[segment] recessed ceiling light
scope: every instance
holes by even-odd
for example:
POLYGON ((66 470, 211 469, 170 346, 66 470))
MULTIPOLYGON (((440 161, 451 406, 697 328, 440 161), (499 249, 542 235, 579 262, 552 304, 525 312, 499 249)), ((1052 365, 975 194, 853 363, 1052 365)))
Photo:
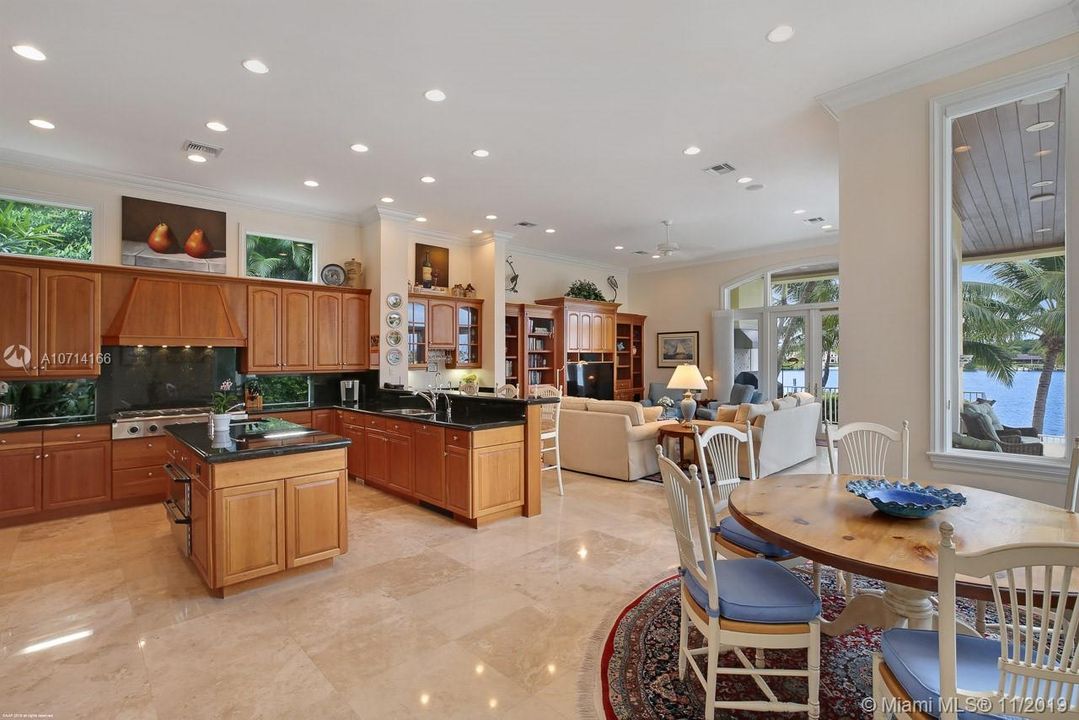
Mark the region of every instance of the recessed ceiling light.
POLYGON ((485 219, 490 220, 497 220, 498 216, 494 214, 489 214, 485 216, 485 219))
POLYGON ((1048 227, 1045 227, 1037 229, 1033 232, 1037 233, 1040 233, 1051 232, 1052 228, 1048 227))
POLYGON ((474 229, 470 232, 475 235, 479 235, 483 233, 483 230, 479 229, 474 229))
POLYGON ((820 226, 821 231, 822 230, 829 230, 833 228, 834 226, 830 224, 825 224, 820 226))
POLYGON ((682 151, 684 155, 691 156, 697 155, 701 152, 701 148, 694 146, 688 146, 682 151))
POLYGON ((211 130, 217 132, 225 132, 229 129, 224 123, 217 121, 211 121, 206 123, 206 127, 211 130))
POLYGON ((35 118, 28 121, 33 126, 40 129, 50 130, 55 128, 54 124, 44 119, 35 118))
POLYGON ((256 59, 246 59, 242 64, 245 69, 256 74, 265 74, 269 72, 269 68, 263 61, 256 59))
POLYGON ((308 187, 312 188, 319 187, 319 182, 313 179, 306 179, 303 184, 308 187))
POLYGON ((1044 157, 1051 154, 1053 150, 1047 149, 1043 149, 1035 152, 1034 155, 1036 157, 1044 157))
POLYGON ((417 216, 417 217, 413 219, 417 222, 424 223, 428 221, 427 217, 421 216, 417 216))
POLYGON ((488 150, 484 149, 476 149, 472 151, 472 156, 479 158, 487 158, 490 154, 488 150))
POLYGON ((1030 197, 1030 202, 1035 203, 1042 203, 1055 199, 1055 193, 1041 193, 1030 197))
POLYGON ((658 254, 654 254, 650 257, 652 257, 652 259, 660 259, 661 256, 658 254))
POLYGON ((356 143, 351 145, 350 144, 350 149, 354 152, 360 153, 364 153, 369 151, 369 147, 361 143, 356 143))
POLYGON ((971 145, 959 145, 954 148, 954 153, 965 153, 971 150, 971 145))
POLYGON ((556 228, 545 228, 545 233, 549 234, 553 234, 556 232, 556 228))
POLYGON ((430 184, 436 182, 435 178, 431 176, 423 176, 420 180, 424 183, 430 184))
POLYGON ((1053 185, 1055 181, 1051 180, 1041 180, 1031 184, 1031 187, 1037 188, 1044 187, 1051 185, 1053 185))
POLYGON ((736 182, 740 184, 745 184, 753 182, 753 178, 746 176, 738 178, 736 182))
POLYGON ((795 215, 801 215, 806 213, 806 209, 797 209, 793 211, 794 216, 795 215))
POLYGON ((385 196, 381 198, 380 197, 380 202, 384 203, 389 204, 393 203, 395 201, 393 197, 385 196))
POLYGON ((1031 125, 1026 127, 1025 130, 1028 132, 1038 132, 1044 130, 1049 129, 1055 126, 1055 121, 1043 121, 1031 125))
POLYGON ((446 96, 445 92, 439 89, 432 89, 424 92, 424 97, 430 101, 435 102, 441 102, 445 100, 447 96, 446 96))
POLYGON ((188 160, 195 163, 204 163, 208 160, 206 157, 200 154, 192 153, 187 156, 188 160))
POLYGON ((789 25, 778 25, 768 32, 766 37, 769 42, 776 43, 782 43, 791 39, 795 33, 795 31, 793 27, 789 25))
POLYGON ((38 62, 46 60, 46 55, 36 47, 29 45, 16 45, 11 48, 14 52, 24 58, 38 62))
POLYGON ((616 245, 615 247, 614 245, 614 250, 619 251, 624 249, 624 246, 620 245, 616 245))

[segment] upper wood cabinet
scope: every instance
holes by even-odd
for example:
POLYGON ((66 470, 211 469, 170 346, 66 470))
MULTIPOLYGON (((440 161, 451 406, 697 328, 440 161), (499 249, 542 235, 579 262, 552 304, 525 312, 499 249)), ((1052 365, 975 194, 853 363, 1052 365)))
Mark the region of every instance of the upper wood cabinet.
POLYGON ((564 330, 561 348, 563 354, 591 353, 596 354, 614 354, 616 345, 617 303, 581 300, 574 298, 561 297, 538 300, 536 304, 553 307, 561 311, 564 330))
POLYGON ((248 289, 248 340, 242 363, 245 372, 321 372, 368 369, 368 356, 369 299, 367 293, 299 289, 290 287, 278 288, 262 285, 251 285, 248 289))
POLYGON ((0 269, 0 305, 4 310, 0 317, 0 348, 15 347, 17 352, 29 354, 25 368, 0 362, 0 378, 22 379, 28 376, 77 377, 97 376, 100 372, 99 359, 101 343, 100 310, 101 282, 99 273, 47 268, 8 267, 0 269))
POLYGON ((428 304, 428 316, 429 322, 428 345, 431 349, 443 349, 454 350, 456 343, 456 311, 457 305, 454 300, 429 299, 428 304))
POLYGON ((458 301, 457 306, 456 337, 457 365, 460 368, 477 368, 482 366, 482 303, 475 301, 458 301))
POLYGON ((410 294, 408 305, 408 347, 410 367, 426 367, 428 358, 428 350, 445 350, 454 352, 456 368, 477 368, 482 366, 482 316, 483 300, 475 299, 424 297, 410 294))

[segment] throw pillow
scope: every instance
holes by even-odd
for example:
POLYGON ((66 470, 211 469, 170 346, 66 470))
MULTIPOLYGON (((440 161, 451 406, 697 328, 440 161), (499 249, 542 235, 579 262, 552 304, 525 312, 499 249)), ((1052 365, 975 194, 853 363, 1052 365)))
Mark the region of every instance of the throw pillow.
POLYGON ((1004 429, 1003 425, 995 411, 994 405, 996 401, 980 399, 974 403, 974 408, 986 415, 992 423, 994 428, 999 431, 1004 429))
POLYGON ((782 398, 773 400, 772 403, 773 410, 784 410, 793 408, 798 406, 799 402, 798 398, 791 396, 787 396, 782 398))
POLYGON ((663 406, 654 406, 652 407, 647 407, 643 408, 644 423, 657 422, 663 414, 664 410, 663 406))
POLYGON ((799 406, 812 403, 817 401, 817 398, 811 393, 801 391, 793 393, 793 397, 797 398, 799 406))
POLYGON ((983 440, 959 433, 952 432, 952 446, 955 448, 976 450, 994 452, 1002 452, 1001 446, 997 443, 990 440, 983 440))
POLYGON ((966 428, 971 435, 978 439, 988 440, 999 443, 1000 439, 988 416, 979 412, 966 411, 962 413, 966 428))
POLYGON ((738 407, 732 406, 720 406, 716 411, 716 421, 729 422, 734 421, 738 411, 738 407))

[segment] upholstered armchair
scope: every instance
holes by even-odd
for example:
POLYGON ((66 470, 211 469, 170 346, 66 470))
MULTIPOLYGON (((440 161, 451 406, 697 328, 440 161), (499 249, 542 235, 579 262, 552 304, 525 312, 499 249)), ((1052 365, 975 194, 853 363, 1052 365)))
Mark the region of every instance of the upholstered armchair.
POLYGON ((974 404, 968 403, 960 415, 967 435, 976 439, 996 443, 1006 453, 1039 456, 1044 455, 1044 447, 1033 428, 1014 428, 1003 426, 1000 430, 995 427, 989 414, 975 409, 974 404))
POLYGON ((739 405, 743 403, 759 403, 763 394, 752 385, 735 383, 732 388, 728 402, 717 401, 709 402, 706 407, 699 408, 697 412, 697 418, 712 421, 716 420, 719 407, 726 405, 739 405))

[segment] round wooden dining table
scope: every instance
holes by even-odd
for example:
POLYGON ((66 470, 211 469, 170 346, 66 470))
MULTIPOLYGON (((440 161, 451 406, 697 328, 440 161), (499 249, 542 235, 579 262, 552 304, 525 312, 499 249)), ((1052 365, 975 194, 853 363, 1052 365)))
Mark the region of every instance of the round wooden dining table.
MULTIPOLYGON (((884 590, 858 592, 834 621, 821 623, 822 632, 837 636, 860 624, 884 628, 899 626, 932 629, 936 614, 931 598, 937 589, 937 551, 940 541, 939 524, 946 520, 954 526, 958 553, 970 553, 1013 543, 1079 542, 1079 516, 1057 507, 973 487, 946 485, 967 497, 966 505, 943 510, 926 519, 900 519, 878 512, 870 502, 845 490, 847 481, 863 477, 852 475, 780 475, 741 483, 729 497, 729 512, 745 527, 770 542, 823 565, 882 581, 884 590)), ((957 579, 957 595, 992 602, 989 578, 961 577, 957 579)), ((1040 573, 1033 573, 1031 589, 1038 595, 1044 583, 1040 573)), ((1079 591, 1079 577, 1072 584, 1072 593, 1079 591)), ((977 635, 974 629, 964 625, 961 630, 977 635)), ((1027 588, 1017 587, 1021 596, 1027 588)))

